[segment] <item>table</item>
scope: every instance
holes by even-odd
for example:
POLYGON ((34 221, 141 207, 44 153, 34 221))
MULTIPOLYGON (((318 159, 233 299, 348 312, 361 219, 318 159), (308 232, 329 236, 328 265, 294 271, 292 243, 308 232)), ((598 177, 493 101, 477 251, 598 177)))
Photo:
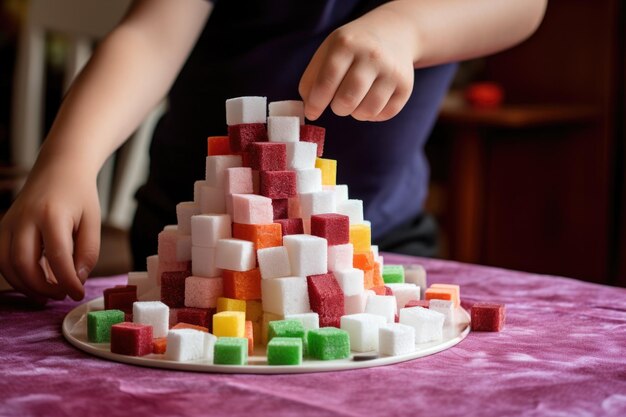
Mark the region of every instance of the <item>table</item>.
MULTIPOLYGON (((386 254, 385 263, 422 263, 429 273, 429 282, 459 283, 464 304, 481 301, 504 302, 507 309, 507 320, 504 331, 497 333, 472 332, 457 346, 426 358, 384 367, 328 373, 289 375, 231 375, 184 372, 137 367, 91 357, 68 344, 60 333, 63 316, 77 304, 71 301, 51 302, 44 308, 37 309, 19 304, 17 296, 6 293, 0 295, 0 416, 155 416, 168 415, 189 416, 212 415, 252 416, 405 416, 410 415, 479 416, 626 416, 626 290, 558 277, 538 275, 440 260, 431 260, 386 254)), ((88 279, 85 299, 100 297, 103 289, 124 282, 124 276, 88 279)))

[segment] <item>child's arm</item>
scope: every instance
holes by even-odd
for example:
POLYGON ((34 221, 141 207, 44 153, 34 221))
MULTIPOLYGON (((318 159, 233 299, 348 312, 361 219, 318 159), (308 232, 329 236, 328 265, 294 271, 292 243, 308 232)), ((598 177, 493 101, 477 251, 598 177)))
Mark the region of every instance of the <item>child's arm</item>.
POLYGON ((63 103, 24 188, 0 224, 0 271, 14 288, 35 298, 64 298, 66 294, 76 300, 83 298, 82 284, 97 261, 99 251, 100 217, 96 183, 97 174, 104 162, 129 136, 147 114, 166 94, 199 35, 210 12, 210 3, 202 0, 142 0, 135 3, 118 27, 105 38, 73 85, 63 103), (57 285, 47 283, 39 261, 44 250, 57 285))
POLYGON ((531 35, 542 21, 547 0, 396 0, 384 4, 333 32, 318 49, 302 77, 299 89, 305 104, 306 118, 316 120, 328 105, 337 114, 343 116, 350 115, 359 120, 382 121, 395 116, 406 103, 413 88, 413 69, 486 55, 510 47, 531 35))

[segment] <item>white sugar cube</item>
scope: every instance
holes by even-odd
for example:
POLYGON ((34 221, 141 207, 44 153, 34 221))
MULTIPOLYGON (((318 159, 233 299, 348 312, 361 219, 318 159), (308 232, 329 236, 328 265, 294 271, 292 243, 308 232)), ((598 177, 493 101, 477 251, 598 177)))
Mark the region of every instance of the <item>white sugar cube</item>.
POLYGON ((300 134, 300 120, 298 117, 284 116, 271 116, 267 118, 267 124, 268 138, 269 142, 281 142, 285 143, 292 142, 298 142, 300 134))
POLYGON ((282 315, 304 313, 310 312, 310 308, 307 284, 307 280, 302 277, 287 277, 283 278, 262 279, 262 286, 262 297, 263 311, 275 314, 282 315))
POLYGON ((192 241, 190 235, 180 235, 177 237, 176 248, 176 262, 184 262, 191 261, 192 257, 191 249, 192 247, 192 241))
POLYGON ((385 317, 388 323, 393 323, 395 320, 395 314, 397 310, 397 306, 395 297, 391 296, 385 296, 376 295, 368 297, 365 308, 365 313, 376 314, 385 317))
POLYGON ((292 272, 295 276, 306 277, 310 275, 314 275, 327 273, 327 240, 323 238, 315 236, 302 234, 288 235, 283 237, 283 244, 287 249, 292 272))
POLYGON ((399 310, 405 307, 408 302, 412 300, 420 300, 420 288, 414 284, 400 283, 389 283, 385 285, 391 289, 393 295, 396 299, 397 303, 397 309, 399 310))
POLYGON ((349 296, 344 296, 344 306, 346 315, 364 313, 366 304, 368 297, 368 292, 364 291, 361 293, 349 296))
POLYGON ((380 326, 386 324, 386 320, 383 316, 372 314, 363 313, 361 314, 345 315, 341 317, 341 329, 348 332, 350 340, 350 349, 354 351, 361 352, 374 351, 378 349, 378 330, 380 326))
POLYGON ((205 332, 192 329, 171 329, 167 335, 167 346, 165 354, 165 359, 176 361, 186 361, 202 359, 205 355, 205 332))
POLYGON ((214 347, 217 340, 217 338, 214 334, 204 332, 205 339, 204 342, 204 352, 203 359, 205 359, 209 361, 209 362, 213 362, 214 354, 214 347))
POLYGON ((239 124, 262 123, 266 123, 267 111, 267 97, 251 96, 246 96, 244 97, 240 97, 228 99, 226 101, 226 122, 228 126, 238 125, 239 124))
POLYGON ((213 308, 217 307, 217 299, 223 295, 223 279, 220 277, 211 278, 195 276, 190 276, 185 279, 185 298, 184 302, 186 307, 203 308, 213 308))
POLYGON ((129 272, 128 275, 127 285, 132 285, 137 287, 137 295, 144 294, 155 286, 156 286, 156 281, 152 281, 147 272, 142 271, 140 272, 129 272))
POLYGON ((229 168, 238 167, 242 167, 242 160, 241 156, 235 155, 211 155, 206 157, 206 179, 207 185, 225 190, 226 170, 229 168))
POLYGON ((336 199, 336 203, 338 204, 347 201, 349 197, 348 196, 348 186, 344 184, 339 184, 335 185, 325 185, 323 186, 323 190, 333 191, 335 193, 336 199))
POLYGON ((215 262, 217 268, 243 272, 254 269, 256 265, 256 260, 253 242, 239 239, 220 239, 217 244, 215 255, 215 262))
POLYGON ((279 246, 275 247, 263 248, 257 250, 257 255, 261 276, 263 279, 287 277, 292 275, 287 248, 283 246, 279 246))
POLYGON ((336 213, 335 194, 331 191, 317 191, 315 192, 299 194, 301 215, 303 219, 308 219, 314 214, 336 213))
POLYGON ((225 194, 223 189, 206 185, 198 185, 198 191, 199 197, 198 203, 200 207, 200 212, 206 214, 220 214, 226 212, 226 203, 225 194))
POLYGON ((353 264, 353 256, 354 252, 352 243, 348 243, 346 244, 328 246, 328 254, 327 258, 328 264, 328 270, 331 271, 343 270, 352 268, 353 264))
POLYGON ((415 329, 415 344, 441 340, 443 336, 443 324, 446 317, 441 313, 420 307, 412 307, 410 308, 404 308, 400 310, 399 321, 403 324, 409 325, 415 329))
POLYGON ((336 204, 336 211, 337 213, 349 216, 350 224, 360 224, 364 223, 363 206, 363 201, 355 199, 350 199, 343 201, 336 204))
POLYGON ((315 168, 311 169, 296 170, 296 191, 299 193, 309 193, 323 190, 322 189, 322 174, 320 168, 315 168))
POLYGON ((169 307, 165 304, 159 301, 138 301, 133 304, 133 322, 153 326, 153 338, 165 337, 167 335, 169 327, 169 307))
POLYGON ((303 101, 297 100, 285 100, 283 101, 270 102, 268 105, 269 109, 269 117, 278 116, 295 116, 299 118, 299 123, 303 125, 305 121, 304 112, 304 105, 303 101))
POLYGON ((270 198, 259 195, 251 194, 232 194, 233 204, 233 220, 235 223, 250 224, 266 224, 273 223, 273 210, 272 201, 270 198))
POLYGON ((317 144, 310 142, 295 142, 286 144, 286 165, 288 170, 305 170, 314 169, 317 155, 317 144))
POLYGON ((444 325, 451 325, 455 324, 455 309, 454 302, 450 300, 431 299, 429 302, 429 309, 433 311, 439 312, 445 316, 444 325))
POLYGON ((191 222, 192 232, 192 245, 198 247, 216 247, 218 240, 232 237, 232 224, 231 217, 226 214, 205 214, 201 215, 192 216, 191 222))
POLYGON ((379 253, 379 249, 378 245, 371 245, 371 249, 373 256, 375 262, 377 262, 380 256, 379 253))
POLYGON ((350 268, 348 269, 344 269, 332 272, 334 275, 345 296, 349 296, 359 294, 364 291, 364 271, 360 269, 354 268, 350 268))
POLYGON ((319 317, 318 313, 312 312, 307 312, 309 313, 286 314, 284 318, 286 320, 297 320, 302 323, 305 330, 306 331, 317 329, 319 328, 319 317))
POLYGON ((399 323, 390 323, 384 325, 379 328, 379 352, 381 355, 392 356, 408 354, 415 351, 415 328, 399 323))
POLYGON ((176 205, 177 220, 178 230, 180 234, 187 235, 191 235, 191 217, 194 215, 200 214, 200 204, 193 202, 182 202, 176 205))
POLYGON ((422 265, 416 264, 411 265, 405 265, 405 283, 413 283, 420 287, 423 294, 427 288, 427 275, 426 271, 422 265))
POLYGON ((214 248, 201 247, 197 246, 192 246, 192 260, 191 264, 192 270, 192 275, 200 277, 215 277, 220 276, 222 272, 221 269, 216 266, 216 249, 214 248))

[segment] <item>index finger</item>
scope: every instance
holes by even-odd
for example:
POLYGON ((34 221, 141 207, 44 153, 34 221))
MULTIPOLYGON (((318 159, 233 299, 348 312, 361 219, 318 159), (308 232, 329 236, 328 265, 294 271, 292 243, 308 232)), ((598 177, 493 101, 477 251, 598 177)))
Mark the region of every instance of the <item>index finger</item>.
POLYGON ((77 301, 84 297, 84 289, 74 267, 73 256, 73 229, 71 224, 63 224, 63 222, 53 221, 41 226, 41 231, 44 247, 44 253, 47 259, 51 269, 59 284, 71 298, 77 301))

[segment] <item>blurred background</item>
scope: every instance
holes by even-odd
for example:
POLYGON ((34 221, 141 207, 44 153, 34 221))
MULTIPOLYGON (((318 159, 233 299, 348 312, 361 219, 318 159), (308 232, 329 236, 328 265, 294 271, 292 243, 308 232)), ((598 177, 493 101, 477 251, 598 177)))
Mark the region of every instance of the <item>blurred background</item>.
MULTIPOLYGON (((440 225, 440 258, 571 277, 591 282, 626 287, 626 82, 626 11, 621 0, 550 0, 543 24, 531 39, 508 51, 482 59, 462 63, 426 149, 433 170, 427 210, 434 214, 440 225)), ((31 0, 0 0, 0 215, 6 211, 27 174, 39 142, 51 125, 67 84, 88 58, 90 50, 123 13, 128 0, 31 0), (77 2, 81 7, 63 8, 77 2)), ((128 272, 131 267, 126 231, 130 221, 134 184, 141 183, 146 162, 144 145, 157 110, 144 126, 144 134, 130 141, 107 164, 99 180, 103 210, 103 235, 100 261, 92 275, 110 275, 128 272), (134 180, 125 182, 130 166, 134 180)))

